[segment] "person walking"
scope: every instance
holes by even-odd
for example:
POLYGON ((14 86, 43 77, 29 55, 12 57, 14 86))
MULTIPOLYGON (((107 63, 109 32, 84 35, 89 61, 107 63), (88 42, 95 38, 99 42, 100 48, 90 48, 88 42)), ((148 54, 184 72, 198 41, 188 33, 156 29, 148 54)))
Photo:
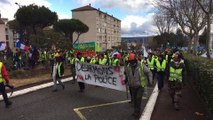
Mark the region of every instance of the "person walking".
POLYGON ((6 82, 6 85, 9 85, 9 79, 6 68, 2 62, 0 62, 0 92, 2 95, 5 103, 5 107, 7 108, 13 104, 11 103, 13 102, 9 101, 7 94, 5 90, 5 86, 4 81, 6 82))
MULTIPOLYGON (((77 55, 76 59, 74 60, 77 62, 84 62, 85 61, 83 55, 82 57, 82 53, 78 52, 77 55)), ((84 92, 85 86, 86 85, 82 82, 78 82, 78 83, 80 90, 79 92, 84 92)))
POLYGON ((62 86, 63 90, 65 89, 65 85, 63 85, 63 82, 62 84, 61 79, 64 73, 63 59, 60 55, 58 52, 55 56, 55 63, 54 63, 52 75, 54 84, 53 89, 54 87, 53 92, 56 92, 57 90, 57 82, 62 86))
POLYGON ((167 70, 168 76, 167 81, 168 79, 168 87, 169 93, 172 99, 172 102, 174 106, 175 110, 179 110, 180 109, 179 107, 181 95, 181 90, 183 85, 185 81, 184 79, 185 77, 185 65, 183 60, 182 60, 180 55, 179 54, 175 54, 173 58, 173 59, 169 65, 167 70))
POLYGON ((161 90, 164 86, 164 80, 166 65, 166 60, 164 59, 162 54, 161 53, 158 57, 158 59, 156 61, 157 77, 158 85, 158 90, 161 91, 161 90))
MULTIPOLYGON (((155 59, 152 54, 153 53, 149 53, 148 56, 148 58, 146 60, 147 66, 150 70, 152 72, 153 76, 152 80, 154 80, 155 76, 155 66, 154 68, 155 64, 155 59)), ((150 86, 150 83, 149 84, 150 86)))
POLYGON ((147 78, 149 78, 148 81, 149 79, 151 84, 152 82, 152 72, 142 63, 137 61, 136 57, 135 59, 135 54, 131 53, 129 55, 129 63, 125 69, 126 78, 126 82, 127 82, 131 91, 131 98, 133 102, 134 107, 134 111, 132 115, 136 118, 138 118, 140 117, 141 107, 141 102, 145 87, 147 86, 147 78))

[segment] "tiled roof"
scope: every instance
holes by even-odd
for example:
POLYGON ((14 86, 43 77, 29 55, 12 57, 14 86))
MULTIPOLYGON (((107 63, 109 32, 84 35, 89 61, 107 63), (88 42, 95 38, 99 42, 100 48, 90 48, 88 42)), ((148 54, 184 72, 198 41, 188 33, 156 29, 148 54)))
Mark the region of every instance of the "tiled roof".
POLYGON ((112 17, 120 21, 119 19, 112 16, 108 14, 101 11, 99 10, 101 9, 97 9, 93 7, 92 8, 90 3, 89 5, 88 5, 78 8, 71 10, 73 12, 80 11, 84 11, 95 10, 107 15, 112 17))
POLYGON ((74 11, 81 11, 94 10, 98 10, 95 8, 91 7, 91 5, 87 5, 85 6, 71 10, 74 11))

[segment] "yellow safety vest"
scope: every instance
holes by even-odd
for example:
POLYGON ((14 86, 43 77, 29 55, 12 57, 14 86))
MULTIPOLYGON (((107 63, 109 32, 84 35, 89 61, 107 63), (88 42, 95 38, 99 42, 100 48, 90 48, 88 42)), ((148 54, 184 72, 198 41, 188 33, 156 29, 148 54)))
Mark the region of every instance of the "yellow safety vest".
POLYGON ((90 64, 95 64, 96 62, 96 58, 92 58, 90 62, 90 64))
POLYGON ((163 60, 162 64, 161 65, 159 60, 156 61, 157 72, 162 71, 164 71, 166 67, 166 60, 163 60))
POLYGON ((75 58, 71 58, 70 63, 71 64, 73 65, 75 61, 75 58))
POLYGON ((57 67, 58 71, 58 76, 61 77, 62 77, 61 68, 62 62, 58 63, 58 69, 57 67))
POLYGON ((3 81, 2 73, 1 72, 2 72, 2 68, 3 64, 1 61, 0 64, 0 83, 4 82, 3 81))
POLYGON ((117 66, 117 61, 118 63, 118 67, 119 65, 119 60, 118 59, 114 59, 112 62, 112 66, 117 66))
POLYGON ((77 57, 75 60, 80 62, 84 62, 84 57, 83 57, 79 60, 77 57))
POLYGON ((107 61, 107 59, 105 58, 101 59, 99 59, 99 64, 101 65, 105 65, 107 61))
POLYGON ((151 70, 154 70, 154 60, 155 60, 152 56, 151 62, 148 58, 147 61, 148 68, 151 70))
MULTIPOLYGON (((148 80, 147 79, 144 73, 143 63, 142 62, 139 66, 138 64, 139 69, 140 83, 140 85, 144 88, 146 85, 148 80)), ((129 67, 129 63, 127 66, 128 72, 132 72, 132 70, 130 66, 129 67)))
POLYGON ((172 67, 170 67, 170 72, 169 81, 175 81, 182 82, 182 73, 183 69, 181 68, 176 69, 172 67))

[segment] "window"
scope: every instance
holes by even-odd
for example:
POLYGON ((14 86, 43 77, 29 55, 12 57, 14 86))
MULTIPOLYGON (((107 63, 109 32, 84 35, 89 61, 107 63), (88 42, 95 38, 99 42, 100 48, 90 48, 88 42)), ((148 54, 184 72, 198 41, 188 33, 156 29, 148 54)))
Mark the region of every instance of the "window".
POLYGON ((101 28, 97 28, 98 33, 101 33, 101 28))
POLYGON ((7 34, 6 36, 6 40, 9 40, 9 36, 7 34))

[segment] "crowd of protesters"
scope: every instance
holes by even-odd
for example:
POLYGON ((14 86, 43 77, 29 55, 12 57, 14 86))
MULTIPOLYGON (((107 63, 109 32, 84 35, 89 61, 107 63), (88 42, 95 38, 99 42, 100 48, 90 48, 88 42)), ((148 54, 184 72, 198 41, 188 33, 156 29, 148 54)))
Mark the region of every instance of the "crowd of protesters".
MULTIPOLYGON (((141 98, 144 92, 146 86, 151 86, 156 82, 160 93, 164 86, 164 81, 167 80, 168 82, 169 93, 171 97, 175 110, 179 110, 179 104, 180 102, 182 85, 184 84, 185 68, 183 55, 176 49, 173 50, 169 48, 163 50, 159 49, 151 50, 150 48, 148 51, 148 56, 144 57, 144 50, 136 50, 122 51, 122 52, 114 50, 103 52, 96 53, 95 55, 91 54, 83 54, 80 52, 74 53, 74 50, 66 50, 56 49, 48 51, 44 49, 43 50, 34 48, 27 51, 17 50, 13 53, 8 51, 4 53, 3 60, 12 59, 12 69, 30 69, 34 68, 38 64, 42 64, 45 66, 52 66, 52 76, 54 84, 53 92, 57 92, 57 84, 61 85, 64 90, 65 86, 60 80, 64 73, 64 66, 70 66, 70 70, 73 78, 72 84, 76 82, 75 62, 86 62, 92 64, 104 65, 111 66, 125 66, 126 83, 129 87, 131 98, 130 103, 133 103, 134 107, 134 111, 133 116, 138 117, 140 116, 140 112, 141 98)), ((80 90, 79 91, 83 93, 85 89, 84 83, 78 82, 80 90)))

